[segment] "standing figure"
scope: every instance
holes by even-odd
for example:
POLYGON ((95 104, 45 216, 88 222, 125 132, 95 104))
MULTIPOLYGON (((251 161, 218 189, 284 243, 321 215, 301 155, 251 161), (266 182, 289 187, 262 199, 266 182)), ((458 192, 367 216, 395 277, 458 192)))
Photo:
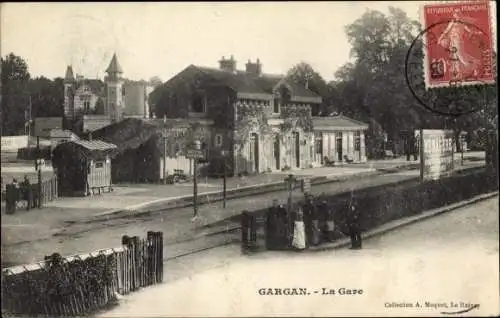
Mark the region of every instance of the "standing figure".
POLYGON ((288 213, 286 208, 282 204, 278 204, 276 208, 276 219, 277 223, 276 234, 277 235, 276 242, 278 249, 285 249, 289 247, 289 228, 288 213))
POLYGON ((297 218, 294 223, 293 237, 292 244, 293 247, 298 250, 302 250, 306 248, 306 241, 305 228, 303 219, 304 215, 303 214, 302 207, 298 206, 297 214, 297 218))
POLYGON ((334 241, 335 237, 335 223, 334 218, 335 216, 334 211, 332 207, 328 205, 328 202, 324 201, 323 206, 324 204, 326 216, 326 239, 331 242, 334 241))
POLYGON ((350 249, 361 249, 362 247, 362 240, 359 225, 359 215, 355 203, 352 199, 349 205, 350 205, 350 207, 348 211, 348 218, 347 216, 349 232, 351 240, 351 245, 350 249))
POLYGON ((266 247, 268 250, 279 249, 286 247, 288 242, 287 237, 287 217, 286 210, 283 206, 278 203, 278 200, 274 199, 273 204, 269 209, 266 216, 266 247))
POLYGON ((13 188, 15 192, 14 193, 14 197, 16 208, 17 206, 17 205, 20 200, 20 189, 18 181, 14 177, 12 184, 13 188))
POLYGON ((306 200, 304 206, 304 221, 306 236, 306 241, 307 245, 311 244, 315 245, 319 244, 319 223, 317 209, 311 194, 306 195, 306 200))
POLYGON ((31 184, 29 179, 25 174, 24 179, 24 180, 22 184, 23 191, 23 198, 26 202, 27 208, 28 211, 32 206, 32 193, 31 184))

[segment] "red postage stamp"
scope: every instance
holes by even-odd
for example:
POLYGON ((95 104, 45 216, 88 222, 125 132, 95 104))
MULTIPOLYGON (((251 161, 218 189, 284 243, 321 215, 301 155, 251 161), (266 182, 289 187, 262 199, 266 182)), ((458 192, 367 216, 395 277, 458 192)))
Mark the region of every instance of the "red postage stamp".
POLYGON ((425 83, 427 88, 444 87, 459 85, 491 84, 495 82, 493 66, 493 40, 489 1, 464 1, 458 2, 423 5, 422 20, 425 31, 423 35, 424 65, 425 83))

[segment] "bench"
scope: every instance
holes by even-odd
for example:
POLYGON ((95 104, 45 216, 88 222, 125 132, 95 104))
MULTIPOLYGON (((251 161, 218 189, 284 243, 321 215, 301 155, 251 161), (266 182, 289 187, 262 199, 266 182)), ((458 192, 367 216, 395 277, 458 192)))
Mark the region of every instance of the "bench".
POLYGON ((322 159, 324 160, 324 165, 328 167, 332 167, 335 166, 335 161, 331 160, 327 157, 326 156, 322 159))
POLYGON ((91 194, 91 195, 95 195, 96 193, 100 195, 102 193, 108 192, 112 192, 113 190, 112 186, 110 185, 108 186, 92 187, 90 188, 91 194), (107 191, 104 190, 108 189, 107 190, 107 191))
POLYGON ((346 163, 350 163, 349 164, 354 162, 354 160, 350 157, 349 157, 346 155, 344 155, 344 160, 346 163))

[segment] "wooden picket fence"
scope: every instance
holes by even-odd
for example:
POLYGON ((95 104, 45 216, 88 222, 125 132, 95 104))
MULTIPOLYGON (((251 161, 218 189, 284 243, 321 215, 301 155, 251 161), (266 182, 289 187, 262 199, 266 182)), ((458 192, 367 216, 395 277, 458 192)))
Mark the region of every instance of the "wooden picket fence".
POLYGON ((74 316, 87 315, 108 306, 117 301, 117 294, 125 295, 140 288, 163 282, 163 232, 148 232, 145 239, 123 236, 121 247, 101 250, 86 254, 67 257, 63 258, 57 253, 47 256, 43 262, 29 265, 7 268, 2 271, 2 311, 14 314, 41 316, 74 316))
MULTIPOLYGON (((54 200, 58 197, 58 182, 57 175, 55 174, 50 178, 42 181, 41 186, 41 206, 42 206, 47 203, 54 200)), ((32 190, 36 191, 38 189, 38 185, 34 185, 37 187, 32 190)))

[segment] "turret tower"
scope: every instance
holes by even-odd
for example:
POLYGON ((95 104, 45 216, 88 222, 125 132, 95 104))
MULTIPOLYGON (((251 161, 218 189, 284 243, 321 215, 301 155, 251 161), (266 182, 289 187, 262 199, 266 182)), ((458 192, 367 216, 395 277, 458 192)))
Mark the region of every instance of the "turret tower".
POLYGON ((121 67, 118 62, 117 57, 115 52, 108 67, 105 72, 109 75, 105 77, 106 93, 106 102, 105 113, 111 120, 111 122, 116 122, 121 120, 122 115, 124 107, 123 92, 123 81, 122 77, 123 71, 121 67))

